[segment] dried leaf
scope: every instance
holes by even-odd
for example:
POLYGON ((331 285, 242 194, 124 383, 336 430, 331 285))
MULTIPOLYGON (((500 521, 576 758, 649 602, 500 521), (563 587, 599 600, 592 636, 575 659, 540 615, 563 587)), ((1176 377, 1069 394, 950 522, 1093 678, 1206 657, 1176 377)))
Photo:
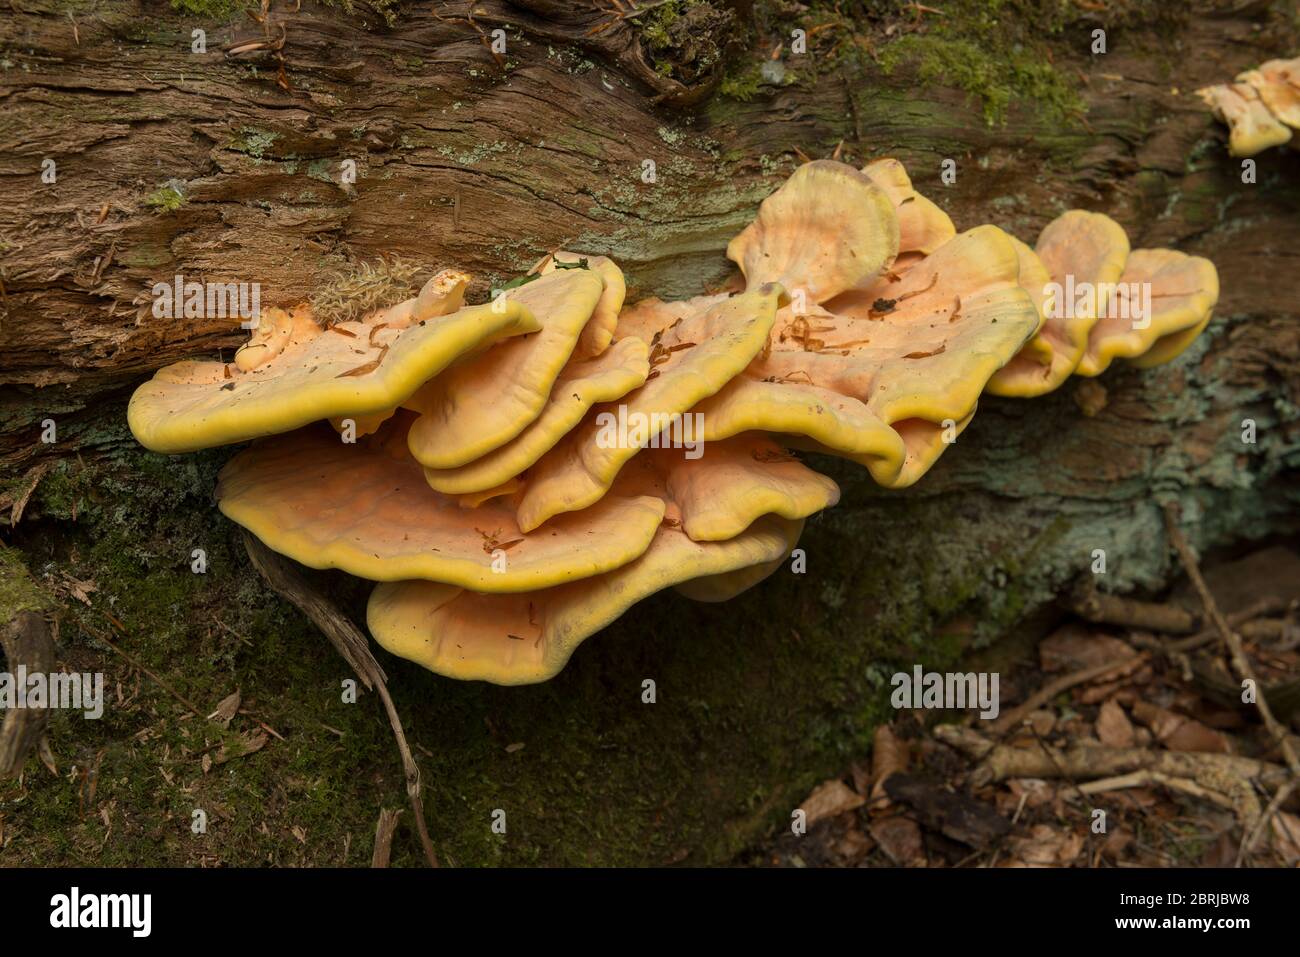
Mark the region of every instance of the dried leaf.
POLYGON ((238 743, 232 746, 223 745, 216 753, 213 759, 213 764, 220 765, 234 759, 246 756, 261 750, 269 740, 269 736, 261 730, 240 736, 238 743))
POLYGON ((241 706, 242 700, 241 693, 237 690, 219 702, 216 710, 207 716, 207 720, 215 721, 227 727, 241 706))
POLYGON ((918 824, 908 818, 897 815, 877 820, 869 827, 870 835, 895 865, 907 867, 926 866, 921 831, 918 824))
POLYGON ((866 800, 838 779, 831 779, 816 787, 800 805, 806 816, 806 822, 809 828, 819 821, 861 807, 866 800))
POLYGON ((1108 747, 1117 748, 1128 748, 1134 745, 1134 729, 1122 707, 1112 699, 1102 704, 1096 723, 1096 732, 1099 740, 1108 747))
POLYGON ((907 744, 896 736, 889 725, 879 725, 876 730, 873 738, 872 769, 873 786, 871 796, 874 808, 887 807, 890 802, 883 785, 890 775, 907 770, 909 759, 907 744))

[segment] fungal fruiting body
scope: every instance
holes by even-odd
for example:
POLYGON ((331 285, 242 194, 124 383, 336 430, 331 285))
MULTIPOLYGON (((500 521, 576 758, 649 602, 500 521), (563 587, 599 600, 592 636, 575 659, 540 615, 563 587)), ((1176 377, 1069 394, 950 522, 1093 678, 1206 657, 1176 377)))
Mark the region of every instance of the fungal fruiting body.
POLYGON ((945 213, 917 191, 900 162, 881 158, 860 170, 828 160, 806 164, 763 203, 754 221, 729 244, 740 292, 626 304, 624 275, 610 258, 558 251, 480 306, 463 303, 469 276, 444 269, 410 299, 334 326, 317 322, 308 306, 268 312, 233 362, 182 362, 162 370, 132 396, 128 419, 138 439, 153 451, 176 452, 256 440, 223 468, 216 493, 221 511, 275 550, 313 568, 336 568, 376 583, 366 615, 371 634, 387 649, 446 676, 511 684, 542 681, 558 672, 582 641, 651 593, 671 587, 698 601, 726 601, 773 573, 794 547, 805 519, 838 502, 839 488, 786 450, 822 451, 860 462, 880 485, 899 488, 919 480, 974 417, 982 393, 1028 397, 1054 390, 1071 374, 1098 375, 1117 358, 1142 366, 1171 360, 1206 327, 1219 290, 1211 263, 1173 250, 1131 250, 1123 229, 1103 215, 1071 210, 1047 225, 1032 248, 992 224, 959 231, 945 213))
POLYGON ((1288 60, 1273 60, 1238 75, 1234 83, 1213 85, 1196 91, 1217 117, 1229 126, 1229 150, 1232 156, 1250 157, 1270 147, 1293 142, 1293 130, 1300 127, 1300 57, 1288 60))

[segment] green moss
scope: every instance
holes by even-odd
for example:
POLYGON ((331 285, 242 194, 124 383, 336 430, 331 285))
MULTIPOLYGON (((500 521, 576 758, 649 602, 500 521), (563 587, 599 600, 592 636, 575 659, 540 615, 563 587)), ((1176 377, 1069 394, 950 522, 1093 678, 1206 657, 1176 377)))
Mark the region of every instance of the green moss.
POLYGON ((1082 102, 1073 86, 1050 64, 1022 50, 1005 57, 979 41, 932 35, 912 35, 902 37, 884 47, 879 54, 879 64, 886 74, 894 74, 902 63, 914 67, 922 83, 937 83, 963 90, 981 101, 986 121, 991 125, 1004 120, 1011 102, 1018 97, 1027 99, 1050 116, 1057 119, 1082 111, 1082 102))
POLYGON ((360 17, 365 24, 368 15, 372 13, 378 15, 385 25, 391 28, 395 26, 399 20, 398 11, 401 0, 368 0, 364 3, 359 3, 354 0, 319 0, 323 5, 341 10, 350 15, 360 17))
POLYGON ((156 190, 144 199, 144 205, 163 213, 174 212, 183 206, 186 200, 183 194, 174 185, 165 185, 156 190))
POLYGON ((744 64, 731 68, 719 83, 718 92, 723 96, 743 102, 748 102, 757 94, 762 84, 762 78, 759 64, 744 64))
POLYGON ((172 9, 178 12, 213 20, 225 20, 255 6, 250 0, 169 0, 172 9))
POLYGON ((0 622, 8 621, 21 611, 43 611, 52 607, 52 602, 36 585, 31 578, 19 552, 0 543, 0 622))

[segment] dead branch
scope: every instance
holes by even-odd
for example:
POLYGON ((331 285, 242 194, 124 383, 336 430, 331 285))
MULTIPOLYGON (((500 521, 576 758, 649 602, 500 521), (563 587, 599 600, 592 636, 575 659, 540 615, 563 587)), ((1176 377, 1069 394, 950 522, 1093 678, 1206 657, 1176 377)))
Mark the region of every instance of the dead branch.
POLYGON ((938 739, 981 761, 975 773, 975 784, 993 783, 1025 777, 1091 780, 1148 770, 1175 777, 1198 780, 1210 769, 1257 782, 1270 789, 1283 786, 1288 770, 1276 764, 1242 756, 1207 752, 1181 752, 1136 748, 1114 748, 1080 743, 1064 748, 1043 747, 1023 748, 995 743, 973 729, 940 724, 934 731, 938 739))
POLYGON ((405 772, 407 791, 426 858, 431 867, 439 867, 437 856, 429 836, 423 812, 420 771, 409 748, 400 718, 386 686, 386 675, 371 652, 366 638, 348 616, 312 584, 298 565, 268 548, 250 533, 244 532, 243 537, 246 550, 253 564, 275 592, 295 606, 315 624, 352 668, 366 687, 374 689, 382 700, 393 730, 405 772))
MULTIPOLYGON (((53 670, 55 659, 55 647, 48 624, 41 614, 31 611, 22 611, 6 623, 0 637, 10 672, 16 672, 21 665, 32 673, 47 673, 53 670)), ((0 725, 0 777, 19 774, 29 751, 42 740, 49 717, 47 708, 8 708, 0 725)))
POLYGON ((1174 634, 1187 634, 1195 631, 1199 624, 1199 619, 1194 613, 1179 605, 1143 601, 1097 591, 1092 579, 1084 579, 1069 593, 1068 602, 1070 609, 1087 621, 1174 634))

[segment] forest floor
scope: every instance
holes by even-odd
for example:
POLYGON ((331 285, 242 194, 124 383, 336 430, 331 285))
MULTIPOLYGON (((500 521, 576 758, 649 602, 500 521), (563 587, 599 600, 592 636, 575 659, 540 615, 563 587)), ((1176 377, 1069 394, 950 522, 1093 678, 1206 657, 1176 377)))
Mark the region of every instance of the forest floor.
MULTIPOLYGON (((1184 581, 1163 603, 1135 603, 1083 610, 1027 652, 1011 675, 1001 675, 1002 711, 988 721, 969 714, 953 723, 954 712, 908 711, 877 729, 871 756, 815 788, 802 803, 804 834, 795 826, 750 852, 745 861, 755 866, 1102 867, 1165 867, 1298 866, 1300 856, 1300 805, 1295 796, 1270 809, 1273 788, 1259 786, 1262 779, 1285 781, 1287 762, 1233 675, 1226 642, 1206 618, 1195 591, 1184 581), (1250 851, 1242 850, 1246 835, 1255 837, 1250 851)), ((1300 552, 1276 544, 1206 570, 1205 577, 1215 602, 1241 640, 1251 669, 1295 751, 1300 736, 1300 552)))

